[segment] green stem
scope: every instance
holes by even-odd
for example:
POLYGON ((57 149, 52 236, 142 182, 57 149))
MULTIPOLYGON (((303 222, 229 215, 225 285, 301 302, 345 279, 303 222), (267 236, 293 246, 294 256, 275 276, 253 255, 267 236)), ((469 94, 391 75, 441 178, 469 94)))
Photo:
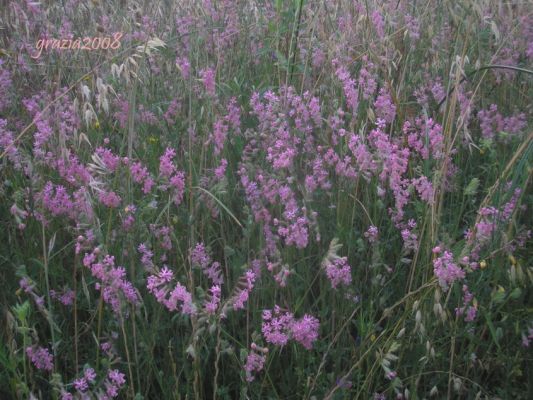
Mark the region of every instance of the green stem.
MULTIPOLYGON (((47 317, 49 324, 51 333, 52 343, 52 349, 54 356, 54 360, 57 357, 55 335, 53 321, 53 312, 51 299, 50 294, 49 272, 48 259, 48 254, 46 246, 46 240, 45 229, 44 224, 41 224, 42 230, 42 236, 43 258, 44 269, 45 275, 45 279, 47 294, 47 302, 48 310, 47 317)), ((54 370, 55 372, 56 363, 54 363, 54 370)))

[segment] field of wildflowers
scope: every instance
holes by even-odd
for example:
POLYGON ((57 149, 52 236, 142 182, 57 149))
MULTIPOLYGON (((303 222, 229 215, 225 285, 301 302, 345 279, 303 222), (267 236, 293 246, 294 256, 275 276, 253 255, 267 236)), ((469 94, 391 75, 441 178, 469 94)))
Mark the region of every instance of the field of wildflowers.
POLYGON ((528 1, 462 0, 247 0, 59 1, 3 0, 0 9, 0 399, 533 399, 533 217, 533 4, 528 1))

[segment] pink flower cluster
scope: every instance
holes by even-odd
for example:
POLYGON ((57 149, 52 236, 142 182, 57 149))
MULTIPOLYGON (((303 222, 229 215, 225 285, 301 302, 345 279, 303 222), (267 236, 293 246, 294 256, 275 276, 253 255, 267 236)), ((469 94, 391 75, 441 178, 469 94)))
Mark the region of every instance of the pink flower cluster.
POLYGON ((469 290, 468 285, 464 284, 462 289, 463 293, 463 306, 459 308, 456 308, 456 315, 465 315, 464 322, 471 322, 475 320, 477 313, 477 307, 474 305, 472 305, 472 301, 474 298, 473 294, 469 290))
MULTIPOLYGON (((146 194, 150 193, 155 183, 149 173, 147 167, 143 166, 141 162, 135 162, 130 165, 130 172, 134 181, 135 182, 143 185, 142 192, 146 194)), ((125 163, 129 163, 129 160, 126 159, 125 163)))
POLYGON ((412 179, 412 182, 420 198, 431 206, 434 202, 434 190, 432 182, 425 176, 420 176, 420 177, 412 179))
POLYGON ((41 193, 41 200, 44 209, 48 211, 54 216, 68 215, 72 218, 75 216, 74 203, 71 198, 65 187, 61 185, 55 185, 49 181, 45 186, 41 193))
POLYGON ((217 179, 218 180, 222 180, 225 174, 228 163, 226 159, 221 159, 220 164, 214 171, 214 174, 217 179))
POLYGON ((461 280, 465 278, 465 274, 464 270, 455 263, 453 258, 453 254, 447 250, 443 251, 438 246, 433 249, 434 254, 442 254, 437 257, 433 260, 434 272, 435 275, 438 279, 439 283, 443 290, 447 291, 450 286, 456 281, 461 280))
POLYGON ((235 310, 244 309, 244 305, 248 300, 250 294, 254 287, 254 283, 257 277, 256 273, 250 269, 251 270, 247 270, 243 278, 244 278, 243 287, 237 289, 237 293, 232 302, 233 308, 235 310))
POLYGON ((135 218, 134 215, 137 210, 136 206, 132 204, 130 204, 126 206, 124 210, 124 214, 122 224, 123 229, 126 231, 130 230, 135 222, 135 218))
POLYGON ((495 135, 501 132, 516 136, 520 135, 525 127, 527 126, 526 115, 523 113, 516 114, 508 117, 503 117, 501 113, 499 113, 497 105, 493 104, 487 109, 478 111, 477 118, 479 119, 481 131, 483 138, 487 139, 491 139, 495 137, 495 135))
POLYGON ((392 123, 395 117, 396 113, 396 107, 392 100, 392 99, 388 91, 384 88, 381 88, 378 96, 374 103, 375 108, 377 117, 382 119, 388 124, 392 123))
POLYGON ((362 89, 363 97, 365 100, 369 100, 373 95, 374 97, 377 87, 377 82, 376 67, 374 63, 370 61, 368 55, 364 55, 362 58, 362 63, 361 68, 359 72, 358 83, 360 88, 362 89))
POLYGON ((174 98, 170 103, 166 111, 163 115, 163 117, 165 120, 169 125, 173 125, 175 122, 175 120, 178 115, 181 108, 181 104, 177 98, 174 98))
POLYGON ((378 228, 375 226, 373 225, 372 224, 364 234, 364 237, 371 243, 376 243, 378 239, 378 228))
POLYGON ((263 315, 262 332, 264 337, 267 342, 276 345, 285 346, 291 338, 303 345, 306 349, 310 350, 313 344, 318 338, 319 321, 314 317, 307 314, 298 320, 294 318, 293 314, 287 311, 283 312, 280 307, 276 305, 273 310, 264 310, 263 315))
POLYGON ((35 288, 36 284, 29 279, 30 278, 24 277, 20 279, 19 284, 20 288, 26 293, 30 295, 34 300, 37 306, 41 309, 44 307, 44 296, 40 296, 36 293, 35 288))
POLYGON ((120 157, 112 153, 113 152, 109 149, 101 147, 96 147, 95 153, 102 161, 107 169, 111 172, 115 172, 118 167, 120 163, 120 157))
POLYGON ((358 90, 356 81, 350 77, 350 74, 346 67, 342 66, 339 60, 333 58, 332 64, 335 68, 335 75, 343 85, 343 89, 347 104, 350 109, 354 114, 356 112, 359 104, 358 97, 358 90))
POLYGON ((47 348, 31 346, 26 348, 26 353, 29 358, 36 368, 41 369, 47 371, 52 371, 53 367, 53 356, 49 352, 47 348))
POLYGON ((178 303, 181 303, 180 310, 182 314, 191 315, 196 313, 196 307, 192 300, 192 296, 181 283, 177 282, 173 289, 170 284, 174 277, 174 273, 165 266, 157 273, 149 276, 147 282, 147 290, 154 295, 157 301, 165 306, 170 311, 178 310, 178 303))
POLYGON ((409 147, 421 156, 425 160, 430 158, 437 160, 443 158, 444 142, 444 138, 442 130, 442 126, 437 123, 431 118, 426 119, 416 118, 414 125, 410 122, 406 121, 403 126, 403 132, 407 139, 409 147))
POLYGON ((160 157, 160 161, 159 170, 161 176, 168 178, 176 171, 176 167, 172 160, 176 156, 176 151, 172 148, 166 148, 165 153, 160 157))
POLYGON ((215 89, 215 73, 214 69, 210 68, 207 68, 200 71, 200 76, 203 84, 207 93, 210 97, 215 97, 216 92, 215 89))
POLYGON ((112 309, 115 313, 119 314, 121 310, 122 298, 134 305, 139 304, 140 300, 136 290, 132 283, 126 280, 126 272, 124 267, 116 266, 114 257, 109 255, 102 256, 99 262, 100 248, 96 247, 92 253, 86 253, 83 260, 83 265, 89 269, 91 273, 98 281, 95 285, 96 289, 101 291, 103 300, 110 305, 112 309))
POLYGON ((50 291, 50 297, 58 301, 64 305, 67 306, 71 305, 74 301, 75 297, 75 293, 72 289, 66 288, 62 293, 52 289, 50 291))
POLYGON ((102 190, 99 194, 99 199, 101 203, 110 208, 116 208, 120 205, 121 199, 115 192, 111 191, 107 192, 102 190))
POLYGON ((91 180, 91 175, 87 167, 80 162, 79 158, 68 149, 66 149, 62 157, 58 157, 54 155, 47 154, 45 159, 46 163, 49 167, 57 170, 60 176, 70 184, 76 187, 83 185, 87 185, 91 180))
MULTIPOLYGON (((11 163, 13 163, 15 169, 21 169, 21 156, 15 143, 15 138, 12 131, 7 129, 8 121, 0 118, 0 151, 3 152, 5 151, 8 158, 11 163)), ((0 100, 0 110, 1 108, 1 104, 2 100, 0 100)))
POLYGON ((84 372, 83 376, 74 380, 73 383, 74 388, 79 392, 82 393, 88 390, 90 384, 94 383, 96 379, 96 374, 94 370, 94 369, 89 367, 84 370, 84 372))
POLYGON ((73 400, 79 398, 97 398, 100 400, 109 400, 118 397, 120 389, 124 386, 126 382, 125 375, 116 369, 108 371, 106 378, 104 381, 96 386, 96 380, 97 376, 93 368, 88 367, 84 371, 83 376, 76 379, 71 384, 76 391, 75 395, 63 389, 61 391, 61 400, 73 400), (93 389, 89 387, 93 385, 93 389))
POLYGON ((475 239, 476 244, 478 247, 489 242, 492 236, 498 227, 510 219, 517 205, 519 199, 522 192, 520 188, 516 188, 508 202, 506 202, 499 210, 495 207, 483 207, 478 212, 479 220, 475 225, 473 231, 467 231, 466 237, 469 241, 473 241, 475 239))
MULTIPOLYGON (((175 148, 166 148, 165 153, 160 158, 159 172, 161 177, 169 180, 170 187, 173 187, 173 199, 176 206, 179 206, 183 200, 185 188, 185 174, 183 171, 179 171, 173 161, 176 154, 175 148)), ((166 190, 169 186, 163 185, 162 189, 166 190)))
POLYGON ((288 278, 294 272, 289 268, 287 264, 282 264, 281 261, 273 262, 268 260, 267 265, 267 269, 272 275, 277 284, 281 287, 286 287, 288 278))
POLYGON ((222 152, 230 127, 236 133, 240 133, 240 108, 235 97, 234 97, 229 100, 227 107, 227 114, 221 118, 217 118, 213 126, 213 132, 211 133, 209 141, 214 143, 214 154, 218 156, 222 152))
POLYGON ((331 283, 332 288, 335 289, 340 285, 346 286, 350 285, 352 281, 351 270, 351 266, 348 264, 347 257, 338 257, 329 262, 324 265, 326 274, 331 283))
POLYGON ((172 244, 170 234, 172 229, 168 226, 158 226, 155 224, 150 224, 149 227, 150 231, 157 240, 158 238, 160 247, 165 250, 172 250, 172 244))
POLYGON ((215 314, 217 310, 220 303, 221 292, 221 288, 217 285, 213 285, 209 290, 210 294, 210 300, 204 304, 204 309, 207 314, 215 314))
POLYGON ((211 258, 208 254, 204 244, 202 243, 197 243, 194 249, 190 250, 190 256, 191 264, 195 267, 199 267, 207 278, 211 280, 215 285, 221 285, 223 282, 221 267, 219 262, 212 262, 211 258))
MULTIPOLYGON (((65 216, 75 221, 79 221, 85 218, 90 220, 93 216, 93 209, 89 199, 86 187, 82 186, 71 194, 67 190, 64 185, 56 185, 48 181, 42 191, 38 192, 36 197, 40 202, 44 211, 48 211, 52 217, 58 217, 65 216)), ((36 213, 35 216, 45 224, 48 222, 45 217, 36 213)))
POLYGON ((11 101, 9 94, 9 92, 12 86, 12 82, 11 75, 10 71, 3 66, 5 60, 0 60, 0 112, 3 112, 10 105, 11 101))
POLYGON ((530 343, 533 339, 533 327, 529 327, 528 329, 528 333, 527 334, 523 333, 521 334, 522 344, 524 347, 528 348, 530 344, 530 343))
POLYGON ((263 369, 266 360, 266 356, 268 353, 268 348, 264 348, 252 343, 251 345, 251 349, 246 359, 244 367, 247 382, 252 382, 255 378, 253 374, 259 372, 263 369))
POLYGON ((401 146, 400 142, 392 140, 383 130, 385 123, 378 118, 377 127, 370 132, 369 137, 370 142, 380 160, 381 168, 381 172, 379 178, 381 182, 388 185, 394 195, 395 201, 395 208, 394 212, 396 215, 394 219, 397 223, 403 218, 404 212, 404 207, 408 204, 409 196, 409 179, 405 176, 408 170, 409 160, 411 153, 409 149, 401 146))
POLYGON ((153 261, 152 260, 153 256, 153 252, 148 248, 146 244, 142 243, 140 243, 137 249, 142 256, 141 257, 141 262, 143 266, 144 266, 146 270, 151 271, 154 267, 153 261))

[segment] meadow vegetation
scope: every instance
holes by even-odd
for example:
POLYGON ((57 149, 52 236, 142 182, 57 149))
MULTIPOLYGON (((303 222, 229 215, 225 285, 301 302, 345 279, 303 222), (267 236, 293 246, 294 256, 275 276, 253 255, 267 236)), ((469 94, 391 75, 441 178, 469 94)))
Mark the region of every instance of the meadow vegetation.
POLYGON ((533 398, 532 228, 533 94, 533 5, 526 1, 464 0, 303 0, 5 1, 0 14, 0 399, 24 399, 529 399, 533 398))

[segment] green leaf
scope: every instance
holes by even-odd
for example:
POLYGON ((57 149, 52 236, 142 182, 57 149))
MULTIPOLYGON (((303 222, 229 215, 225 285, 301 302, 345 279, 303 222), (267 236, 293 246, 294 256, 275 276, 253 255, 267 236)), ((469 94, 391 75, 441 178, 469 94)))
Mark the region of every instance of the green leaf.
POLYGON ((515 288, 509 295, 510 298, 515 300, 517 299, 521 296, 522 292, 520 288, 515 288))
POLYGON ((276 0, 276 9, 278 13, 280 13, 282 8, 283 1, 281 0, 276 0))
POLYGON ((500 347, 498 334, 497 333, 492 322, 490 313, 485 314, 485 316, 487 323, 488 327, 492 337, 499 351, 501 349, 500 347))
POLYGON ((286 70, 288 69, 288 65, 289 65, 288 61, 282 53, 278 50, 276 50, 276 57, 278 61, 277 64, 282 68, 286 70))
POLYGON ((248 353, 247 349, 243 348, 241 348, 240 353, 240 361, 245 364, 248 353))
POLYGON ((492 299, 495 304, 499 304, 503 302, 505 299, 506 294, 505 293, 504 291, 494 291, 492 294, 492 299))
POLYGON ((464 195, 467 196, 474 196, 477 192, 480 182, 480 180, 476 177, 477 178, 473 178, 467 186, 464 191, 464 195))
POLYGON ((13 310, 18 320, 23 324, 24 324, 29 313, 30 307, 30 303, 26 300, 24 303, 17 305, 13 307, 13 310))

